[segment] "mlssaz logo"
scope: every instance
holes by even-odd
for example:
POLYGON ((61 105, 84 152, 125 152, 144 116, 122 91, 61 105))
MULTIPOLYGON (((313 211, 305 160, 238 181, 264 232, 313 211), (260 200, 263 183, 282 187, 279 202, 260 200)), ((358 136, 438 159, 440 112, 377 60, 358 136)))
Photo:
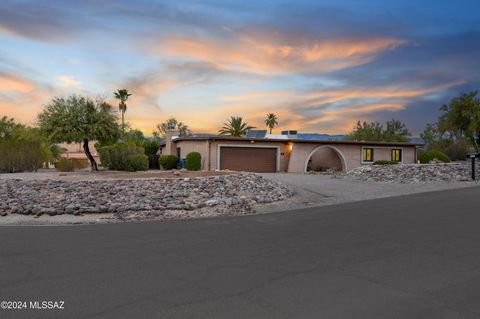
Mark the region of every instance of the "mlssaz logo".
POLYGON ((30 309, 41 309, 45 310, 54 309, 64 309, 64 301, 30 301, 30 309))

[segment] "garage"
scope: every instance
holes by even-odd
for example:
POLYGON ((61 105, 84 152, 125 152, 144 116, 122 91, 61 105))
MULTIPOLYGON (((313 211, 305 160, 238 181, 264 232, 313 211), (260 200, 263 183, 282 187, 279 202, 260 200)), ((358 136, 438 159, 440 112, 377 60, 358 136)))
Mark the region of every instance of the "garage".
POLYGON ((226 169, 236 171, 263 172, 277 172, 277 148, 255 147, 230 147, 222 146, 220 149, 219 159, 220 167, 222 170, 226 169))

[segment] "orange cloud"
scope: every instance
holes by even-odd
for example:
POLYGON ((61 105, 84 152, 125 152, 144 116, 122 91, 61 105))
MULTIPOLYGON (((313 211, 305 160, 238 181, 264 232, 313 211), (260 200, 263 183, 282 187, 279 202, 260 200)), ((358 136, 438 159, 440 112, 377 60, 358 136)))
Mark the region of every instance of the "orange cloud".
POLYGON ((273 91, 269 92, 253 92, 235 96, 224 96, 220 97, 220 101, 225 102, 239 102, 251 100, 256 100, 266 98, 282 98, 289 97, 296 94, 295 92, 289 91, 273 91))
POLYGON ((0 73, 0 91, 7 93, 23 93, 28 92, 34 89, 34 84, 28 80, 14 75, 0 73))
POLYGON ((349 99, 370 98, 409 98, 426 95, 452 87, 460 85, 465 83, 465 81, 454 81, 456 82, 446 83, 439 85, 430 87, 414 89, 407 89, 393 86, 389 86, 380 88, 370 89, 367 88, 350 90, 346 89, 315 92, 308 94, 305 96, 308 101, 307 106, 317 105, 337 102, 343 100, 349 99))
POLYGON ((280 120, 280 125, 278 129, 296 129, 300 128, 316 131, 321 128, 322 132, 331 133, 344 133, 350 131, 357 120, 368 120, 373 113, 383 111, 395 112, 405 109, 410 98, 431 94, 464 83, 463 81, 458 81, 425 88, 411 89, 389 86, 371 89, 333 90, 307 93, 288 91, 253 92, 241 95, 220 97, 220 101, 226 104, 214 115, 227 117, 232 114, 242 115, 262 129, 266 112, 273 112, 277 114, 280 120), (315 109, 311 107, 324 105, 324 108, 315 109), (354 100, 348 106, 345 100, 354 100))
POLYGON ((251 36, 239 35, 233 40, 202 40, 190 37, 173 37, 163 40, 161 45, 156 45, 151 48, 154 52, 176 57, 184 57, 204 61, 223 69, 260 74, 277 74, 287 72, 327 72, 368 63, 380 52, 393 49, 405 43, 405 41, 397 39, 380 37, 364 39, 348 39, 317 41, 304 39, 300 43, 289 44, 292 40, 257 39, 251 36))

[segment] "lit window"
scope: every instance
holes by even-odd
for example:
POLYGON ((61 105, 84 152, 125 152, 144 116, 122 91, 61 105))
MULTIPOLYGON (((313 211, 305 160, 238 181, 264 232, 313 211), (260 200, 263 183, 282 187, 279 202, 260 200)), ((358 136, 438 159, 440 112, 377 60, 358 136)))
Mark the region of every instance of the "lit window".
POLYGON ((396 161, 398 162, 402 161, 402 150, 400 149, 392 149, 391 152, 391 159, 392 161, 396 161))
POLYGON ((373 162, 374 160, 374 152, 373 148, 363 148, 363 162, 373 162))

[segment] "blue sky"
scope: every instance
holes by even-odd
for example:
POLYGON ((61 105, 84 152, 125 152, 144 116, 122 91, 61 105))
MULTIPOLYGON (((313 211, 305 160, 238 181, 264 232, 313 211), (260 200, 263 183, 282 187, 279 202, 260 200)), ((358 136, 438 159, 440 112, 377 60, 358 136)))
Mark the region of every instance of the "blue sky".
POLYGON ((150 135, 156 124, 172 116, 186 123, 197 132, 216 132, 224 120, 231 115, 243 116, 249 123, 262 128, 266 112, 278 113, 280 129, 296 129, 302 132, 343 133, 349 132, 357 120, 382 121, 394 118, 404 121, 413 133, 421 133, 426 123, 436 121, 441 105, 459 93, 480 88, 480 3, 476 1, 346 1, 118 1, 98 0, 76 1, 17 1, 5 0, 0 3, 0 115, 10 116, 24 123, 32 124, 43 105, 56 95, 81 94, 107 97, 113 104, 112 91, 125 87, 134 94, 129 101, 126 117, 132 126, 150 135))

